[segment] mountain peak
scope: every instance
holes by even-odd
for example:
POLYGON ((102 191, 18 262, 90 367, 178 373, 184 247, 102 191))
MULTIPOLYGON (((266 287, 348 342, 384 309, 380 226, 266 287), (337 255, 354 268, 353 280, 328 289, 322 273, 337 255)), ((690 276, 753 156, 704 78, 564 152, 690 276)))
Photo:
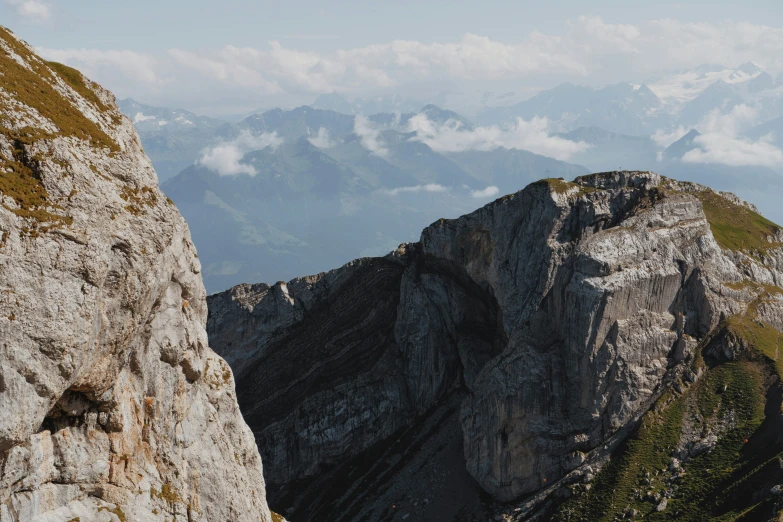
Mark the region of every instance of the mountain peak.
MULTIPOLYGON (((412 483, 450 485, 427 489, 424 506, 405 498, 404 517, 422 521, 453 506, 472 502, 481 517, 440 517, 436 520, 490 520, 477 499, 488 494, 524 520, 620 520, 639 499, 640 469, 676 494, 674 509, 702 510, 686 520, 716 519, 705 511, 732 478, 738 513, 759 502, 756 491, 773 501, 780 477, 757 463, 775 462, 783 445, 778 442, 756 461, 742 455, 773 440, 778 426, 760 420, 770 390, 780 381, 775 366, 756 362, 777 353, 778 326, 759 322, 783 314, 782 288, 750 280, 754 274, 774 274, 783 251, 768 240, 783 233, 733 196, 643 171, 618 171, 578 177, 573 183, 557 177, 541 180, 457 219, 439 219, 421 233, 419 242, 402 245, 386 257, 359 259, 331 272, 289 281, 285 300, 268 286, 243 285, 210 297, 209 336, 238 370, 237 393, 265 457, 265 470, 281 488, 307 499, 286 513, 293 519, 367 521, 397 505, 412 483), (742 433, 706 431, 729 406, 745 427, 742 433), (696 457, 713 447, 727 455, 705 481, 696 457), (282 437, 280 433, 301 433, 301 425, 333 430, 333 437, 282 437), (765 263, 735 251, 763 247, 769 260, 765 263), (303 374, 321 377, 313 386, 287 386, 303 374), (346 509, 331 498, 350 498, 355 511, 344 517, 346 509), (707 433, 716 433, 700 452, 691 450, 707 433), (626 437, 643 438, 644 446, 621 443, 626 437), (772 311, 754 316, 753 301, 772 311), (624 355, 622 366, 612 362, 614 348, 624 355), (334 484, 330 499, 321 494, 324 484, 334 484), (606 502, 607 512, 597 515, 592 506, 606 502), (405 396, 390 408, 385 397, 405 396), (564 484, 575 487, 556 501, 564 484), (605 431, 607 417, 615 424, 605 431), (611 466, 600 469, 611 455, 611 466)), ((777 394, 766 411, 779 412, 780 400, 777 394)))
POLYGON ((662 152, 662 159, 669 161, 680 160, 686 153, 694 148, 694 140, 701 134, 695 129, 691 129, 690 131, 673 143, 662 152))
POLYGON ((752 61, 744 63, 738 67, 729 75, 728 80, 731 82, 739 82, 752 79, 758 76, 764 72, 762 68, 752 61))
POLYGON ((466 130, 473 129, 473 124, 467 119, 455 112, 441 108, 433 104, 428 104, 422 108, 421 113, 425 114, 430 121, 440 123, 444 123, 448 121, 453 121, 457 122, 466 130))
POLYGON ((763 72, 763 69, 759 65, 752 61, 749 61, 744 63, 734 70, 738 72, 742 72, 746 74, 753 75, 763 72))

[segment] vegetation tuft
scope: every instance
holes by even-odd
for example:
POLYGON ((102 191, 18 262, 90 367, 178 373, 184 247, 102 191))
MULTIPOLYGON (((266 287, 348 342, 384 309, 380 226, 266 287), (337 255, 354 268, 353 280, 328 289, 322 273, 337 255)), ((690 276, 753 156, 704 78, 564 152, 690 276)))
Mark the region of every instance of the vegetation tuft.
POLYGON ((154 487, 150 489, 150 493, 151 497, 156 497, 160 499, 165 500, 168 504, 172 505, 176 503, 181 503, 182 499, 175 489, 169 484, 167 483, 162 485, 161 490, 157 491, 154 487))
POLYGON ((765 302, 779 299, 783 294, 783 289, 777 286, 749 281, 744 281, 737 283, 730 283, 725 285, 736 290, 753 290, 756 294, 756 298, 749 304, 747 312, 742 315, 734 315, 727 318, 723 325, 729 335, 737 342, 743 346, 764 357, 772 364, 779 379, 783 380, 783 359, 779 355, 780 345, 783 340, 783 334, 771 325, 758 320, 758 308, 765 302))
POLYGON ((128 203, 124 208, 134 215, 138 215, 143 211, 143 207, 153 207, 157 201, 157 197, 155 191, 152 187, 144 186, 139 189, 126 186, 120 195, 120 197, 128 203))
POLYGON ((12 145, 11 157, 0 156, 0 193, 14 200, 18 208, 9 209, 32 223, 25 231, 29 234, 35 236, 52 228, 71 224, 72 218, 56 213, 60 207, 52 202, 41 180, 39 173, 40 158, 30 157, 25 148, 41 139, 50 139, 60 136, 75 137, 89 142, 95 147, 118 151, 119 146, 92 121, 51 86, 55 79, 53 70, 79 93, 102 110, 108 109, 87 85, 83 76, 75 70, 59 64, 51 64, 52 69, 40 60, 5 28, 0 27, 0 38, 10 51, 0 46, 0 90, 24 105, 33 109, 53 123, 58 131, 52 132, 28 127, 14 130, 0 125, 0 132, 12 145), (25 67, 12 58, 11 52, 22 58, 32 69, 25 67))
POLYGON ((598 188, 567 181, 561 178, 546 178, 533 183, 536 184, 545 184, 549 186, 551 192, 559 194, 567 193, 571 188, 578 188, 578 192, 577 195, 580 196, 589 193, 598 191, 598 188))
POLYGON ((732 344, 741 348, 736 360, 709 369, 704 377, 678 397, 667 391, 643 418, 637 431, 616 453, 590 486, 571 485, 574 496, 560 506, 552 519, 560 521, 600 521, 627 518, 632 512, 647 520, 718 521, 757 520, 767 515, 775 501, 768 496, 755 494, 780 470, 781 447, 775 442, 781 420, 779 387, 783 374, 779 351, 782 334, 775 328, 756 319, 757 308, 765 300, 783 294, 780 288, 746 281, 727 285, 737 290, 752 288, 758 294, 745 315, 731 316, 721 323, 718 335, 710 337, 715 341, 732 344), (690 433, 717 434, 717 442, 713 448, 684 462, 679 470, 670 466, 683 436, 685 423, 690 426, 690 433), (656 509, 663 497, 667 497, 667 505, 660 512, 656 509))
POLYGON ((39 177, 34 170, 37 166, 37 160, 28 158, 19 137, 14 134, 13 139, 13 159, 4 161, 0 157, 0 193, 14 200, 18 208, 6 207, 19 216, 31 220, 32 225, 31 234, 35 235, 50 228, 72 224, 72 219, 68 216, 64 216, 51 211, 62 208, 50 201, 49 195, 39 177))
POLYGON ((727 318, 726 323, 729 332, 746 345, 764 356, 772 363, 779 378, 783 378, 783 360, 779 355, 780 344, 783 339, 783 335, 775 328, 767 324, 757 320, 750 314, 746 315, 737 315, 727 318))

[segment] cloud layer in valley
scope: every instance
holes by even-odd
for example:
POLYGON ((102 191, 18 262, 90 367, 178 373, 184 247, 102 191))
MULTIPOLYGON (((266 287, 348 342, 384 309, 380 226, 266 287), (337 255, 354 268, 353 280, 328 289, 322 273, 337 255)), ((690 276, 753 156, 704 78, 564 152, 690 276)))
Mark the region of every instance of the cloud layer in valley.
POLYGON ((535 117, 527 121, 518 117, 515 123, 505 128, 496 125, 466 129, 459 121, 449 120, 443 123, 433 122, 422 112, 409 120, 407 130, 416 133, 416 138, 438 152, 459 152, 469 150, 487 151, 502 147, 524 150, 566 161, 573 155, 588 149, 590 145, 581 141, 576 142, 549 134, 549 119, 535 117))
POLYGON ((671 131, 666 131, 662 129, 658 129, 650 137, 656 144, 659 148, 665 149, 684 136, 689 131, 681 125, 671 131))
POLYGON ((697 128, 702 133, 694 139, 695 148, 685 153, 682 160, 689 163, 716 163, 733 166, 763 166, 775 168, 783 166, 783 151, 771 143, 774 136, 766 135, 755 141, 741 137, 741 133, 748 129, 759 120, 759 113, 758 109, 742 104, 735 107, 729 112, 725 114, 716 109, 709 113, 700 123, 697 128))
POLYGON ((477 190, 471 191, 471 197, 478 199, 482 199, 491 198, 497 196, 500 192, 498 186, 489 186, 482 190, 477 190))
POLYGON ((308 141, 313 145, 321 149, 327 149, 332 147, 336 144, 330 139, 330 135, 327 129, 323 127, 320 127, 316 135, 308 138, 308 141))
POLYGON ((362 145, 368 150, 381 157, 386 157, 389 151, 385 145, 381 133, 383 130, 371 122, 364 115, 357 115, 354 121, 354 132, 359 138, 362 145))
MULTIPOLYGON (((458 196, 466 194, 465 192, 438 184, 431 183, 419 185, 399 187, 392 189, 382 189, 377 191, 378 194, 390 196, 397 196, 402 194, 429 193, 454 193, 458 196)), ((469 187, 463 186, 462 189, 467 190, 467 193, 471 198, 480 199, 488 199, 497 196, 500 192, 498 187, 494 186, 489 186, 480 190, 470 190, 469 187)))
MULTIPOLYGON (((405 125, 401 127, 395 123, 385 127, 375 124, 362 115, 355 117, 354 131, 366 149, 382 157, 389 156, 389 150, 384 140, 383 131, 391 129, 414 134, 410 139, 422 142, 437 152, 490 151, 501 147, 524 150, 566 161, 575 154, 587 150, 591 145, 581 141, 571 141, 550 133, 548 118, 532 118, 529 122, 519 117, 514 124, 503 127, 497 125, 466 128, 461 121, 451 119, 441 123, 430 120, 426 113, 419 113, 409 119, 405 125)), ((311 138, 310 142, 317 146, 320 140, 311 138)))

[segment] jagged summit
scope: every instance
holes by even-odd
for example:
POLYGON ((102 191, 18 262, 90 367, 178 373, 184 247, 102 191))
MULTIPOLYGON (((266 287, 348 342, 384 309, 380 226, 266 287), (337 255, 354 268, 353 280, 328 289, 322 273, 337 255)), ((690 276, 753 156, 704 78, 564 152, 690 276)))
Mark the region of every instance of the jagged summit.
POLYGON ((735 69, 730 76, 731 81, 735 79, 740 80, 754 77, 764 72, 762 68, 753 61, 749 61, 744 63, 735 69))
POLYGON ((175 207, 158 188, 156 176, 129 119, 122 117, 112 95, 71 68, 41 60, 28 45, 0 26, 0 346, 0 518, 1 522, 40 520, 60 522, 114 520, 175 521, 270 521, 259 454, 236 405, 232 374, 226 363, 209 348, 204 327, 207 313, 200 266, 186 225, 175 207))
POLYGON ((292 518, 328 520, 515 520, 614 520, 631 512, 693 521, 750 511, 768 517, 778 508, 771 487, 783 480, 773 456, 783 450, 783 441, 775 434, 780 408, 780 375, 775 362, 777 341, 783 328, 783 231, 734 196, 644 171, 596 173, 574 180, 544 179, 457 219, 437 221, 423 231, 419 242, 406 244, 384 258, 362 258, 336 270, 273 285, 241 285, 209 298, 208 332, 212 344, 235 369, 240 405, 261 449, 270 486, 271 505, 292 518), (744 453, 745 439, 755 443, 756 452, 744 453))

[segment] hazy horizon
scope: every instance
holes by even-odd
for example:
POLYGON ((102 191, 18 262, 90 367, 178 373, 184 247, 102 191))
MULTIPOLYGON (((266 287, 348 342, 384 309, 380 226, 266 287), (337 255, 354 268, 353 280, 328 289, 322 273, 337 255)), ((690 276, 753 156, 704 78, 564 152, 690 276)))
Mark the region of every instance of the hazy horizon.
POLYGON ((783 60, 778 51, 783 45, 783 18, 772 2, 754 6, 699 2, 655 4, 634 1, 621 6, 606 1, 584 6, 571 1, 550 5, 508 5, 492 1, 479 6, 460 1, 446 9, 433 2, 371 5, 348 1, 322 8, 314 2, 258 3, 247 5, 237 2, 136 2, 131 5, 90 1, 3 0, 0 4, 0 17, 18 34, 33 44, 44 57, 72 65, 117 94, 148 104, 183 109, 214 117, 231 117, 262 108, 291 107, 312 103, 318 95, 337 92, 349 98, 393 95, 425 101, 448 100, 449 109, 470 113, 487 106, 501 106, 527 99, 541 90, 566 82, 597 87, 620 82, 649 83, 662 74, 717 62, 731 69, 751 60, 776 77, 783 69, 783 60))

